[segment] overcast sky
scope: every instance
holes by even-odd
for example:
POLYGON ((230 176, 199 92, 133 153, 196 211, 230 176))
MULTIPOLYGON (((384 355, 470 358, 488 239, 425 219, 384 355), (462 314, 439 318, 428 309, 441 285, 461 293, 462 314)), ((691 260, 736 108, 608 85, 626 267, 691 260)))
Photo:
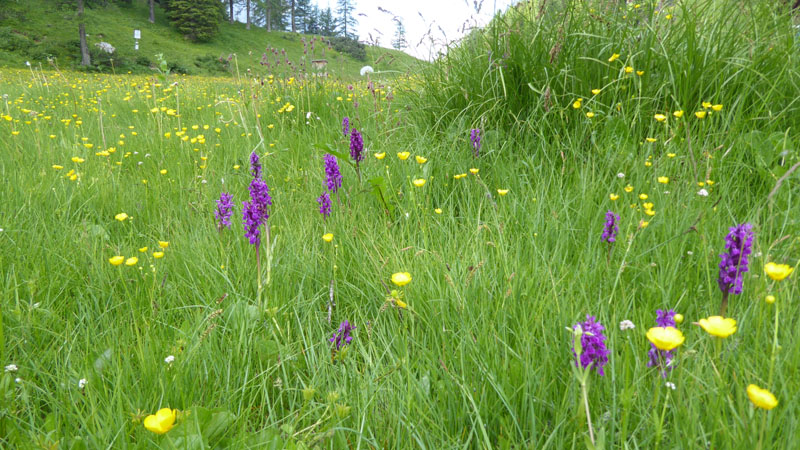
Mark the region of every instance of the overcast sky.
MULTIPOLYGON (((377 39, 382 47, 391 47, 396 27, 393 17, 398 16, 402 21, 406 31, 406 39, 409 45, 405 51, 421 59, 429 59, 435 56, 446 41, 453 41, 465 35, 471 27, 487 25, 496 11, 504 11, 509 5, 517 3, 517 0, 355 0, 356 6, 357 29, 361 40, 365 42, 373 42, 377 39)), ((335 12, 337 0, 312 0, 321 8, 330 7, 335 12)), ((237 14, 238 19, 244 21, 244 14, 237 14)))

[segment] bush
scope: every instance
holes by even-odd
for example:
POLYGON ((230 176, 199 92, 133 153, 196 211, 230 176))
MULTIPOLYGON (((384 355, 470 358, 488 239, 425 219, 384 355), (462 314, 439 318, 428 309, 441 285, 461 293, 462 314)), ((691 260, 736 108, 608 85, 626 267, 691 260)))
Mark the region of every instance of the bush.
POLYGON ((346 54, 359 61, 365 61, 367 56, 366 53, 366 46, 354 39, 347 37, 337 36, 329 39, 333 48, 338 52, 346 54))
POLYGON ((26 36, 13 30, 11 27, 0 27, 0 50, 5 50, 11 52, 18 52, 23 53, 27 52, 30 47, 34 45, 33 41, 26 36))
POLYGON ((195 60, 194 65, 199 68, 209 73, 226 72, 228 65, 227 60, 208 54, 210 55, 205 55, 196 57, 195 60))

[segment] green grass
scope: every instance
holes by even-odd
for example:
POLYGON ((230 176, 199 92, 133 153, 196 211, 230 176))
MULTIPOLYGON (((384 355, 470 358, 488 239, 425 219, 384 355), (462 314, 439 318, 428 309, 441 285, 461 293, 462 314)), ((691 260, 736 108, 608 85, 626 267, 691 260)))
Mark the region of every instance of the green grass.
MULTIPOLYGON (((763 276, 768 260, 798 266, 800 247, 797 156, 797 129, 759 127, 761 110, 737 103, 739 91, 703 94, 725 106, 701 121, 687 105, 685 117, 656 123, 654 102, 586 118, 590 95, 579 110, 562 101, 547 121, 481 120, 474 110, 481 87, 458 78, 437 80, 442 91, 466 90, 471 101, 458 120, 444 113, 437 124, 422 101, 437 109, 439 99, 421 88, 420 78, 377 81, 375 94, 361 81, 350 91, 345 82, 276 79, 263 85, 243 77, 211 78, 175 76, 164 82, 141 76, 1 70, 0 92, 9 95, 0 116, 0 175, 4 181, 0 221, 0 363, 19 370, 0 373, 0 445, 4 447, 126 448, 585 448, 588 431, 580 385, 572 373, 571 335, 565 329, 593 314, 604 326, 610 353, 604 376, 589 376, 588 403, 595 435, 609 448, 755 448, 763 431, 762 448, 793 448, 800 429, 797 376, 800 348, 793 344, 799 319, 797 273, 778 283, 763 276), (726 340, 715 339, 691 322, 719 313, 721 296, 715 280, 728 226, 752 222, 756 236, 742 295, 732 296, 727 315, 738 320, 738 331, 726 340), (248 198, 248 157, 254 149, 261 156, 272 199, 269 244, 262 242, 259 274, 254 249, 243 236, 240 203, 248 198), (648 366, 646 330, 655 325, 655 309, 672 309, 684 315, 685 343, 676 350, 676 364, 666 379, 648 366), (363 133, 368 154, 358 170, 340 157, 344 183, 325 222, 315 200, 324 191, 323 151, 347 155, 349 142, 340 131, 344 115, 363 133), (183 411, 177 426, 162 437, 145 430, 141 419, 165 406, 183 411), (218 232, 212 213, 221 190, 234 194, 233 227, 218 232), (752 407, 745 390, 750 382, 771 390, 780 404, 769 413, 752 407), (352 343, 334 356, 328 340, 344 319, 357 326, 352 343), (620 214, 619 239, 611 251, 600 238, 607 209, 620 214), (481 156, 473 159, 468 128, 483 128, 481 156), (391 285, 391 274, 408 271, 414 279, 401 289, 391 285), (109 257, 139 257, 135 266, 111 266, 109 257), (398 288, 407 310, 387 299, 398 288), (169 241, 163 258, 153 258, 159 241, 169 241), (620 331, 621 320, 633 320, 636 329, 620 331), (332 282, 335 305, 327 321, 332 282), (646 202, 654 203, 655 216, 645 214, 646 202), (395 155, 406 149, 412 156, 403 162, 395 155), (421 189, 411 184, 417 177, 428 181, 421 189), (328 231, 335 235, 332 244, 320 239, 328 231), (389 82, 396 99, 386 100, 389 82)), ((628 99, 624 92, 608 90, 609 106, 628 99)), ((668 78, 649 91, 675 90, 668 78)), ((435 65, 421 79, 439 76, 435 65)), ((609 83, 631 82, 619 73, 609 83)))
MULTIPOLYGON (((257 76, 268 71, 260 64, 263 53, 269 52, 270 73, 289 76, 297 74, 284 63, 287 59, 298 68, 304 65, 309 71, 311 59, 328 59, 327 69, 330 74, 347 79, 357 78, 361 67, 368 64, 378 71, 394 71, 402 73, 415 69, 421 62, 403 52, 368 45, 366 61, 359 61, 316 42, 314 50, 304 54, 303 38, 310 42, 312 37, 294 33, 270 32, 254 26, 248 31, 242 23, 221 23, 218 35, 209 43, 193 43, 185 39, 171 26, 163 10, 156 6, 156 24, 150 24, 147 0, 134 0, 130 7, 113 4, 85 9, 85 21, 90 49, 105 60, 101 70, 112 72, 111 62, 94 45, 100 42, 108 42, 116 48, 114 55, 114 67, 117 72, 153 73, 149 66, 158 64, 155 55, 161 53, 175 69, 188 74, 225 75, 238 69, 243 75, 248 69, 257 76), (140 50, 134 50, 133 29, 141 29, 140 50), (281 66, 274 67, 275 56, 270 49, 285 50, 286 55, 280 54, 281 66), (219 57, 227 59, 233 53, 237 59, 226 65, 218 62, 219 57)), ((0 45, 0 67, 23 67, 26 61, 48 68, 48 57, 53 57, 61 68, 79 68, 80 52, 78 37, 78 22, 73 2, 66 3, 44 0, 8 1, 0 15, 0 36, 5 42, 0 45)))

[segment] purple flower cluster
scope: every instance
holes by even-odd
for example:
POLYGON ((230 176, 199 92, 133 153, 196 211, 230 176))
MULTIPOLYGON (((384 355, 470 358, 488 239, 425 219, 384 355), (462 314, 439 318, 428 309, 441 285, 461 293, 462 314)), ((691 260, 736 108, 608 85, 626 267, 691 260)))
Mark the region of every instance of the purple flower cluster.
POLYGON ((216 202, 215 217, 217 221, 217 227, 219 231, 224 227, 230 228, 231 225, 230 218, 233 212, 232 195, 222 192, 219 199, 216 202))
POLYGON ((342 123, 342 128, 343 134, 345 137, 349 134, 350 130, 350 128, 349 117, 344 116, 342 123))
POLYGON ((324 157, 326 180, 326 185, 328 190, 334 193, 338 191, 342 184, 342 178, 336 157, 327 153, 324 157))
POLYGON ((354 128, 351 130, 350 145, 350 154, 351 158, 355 161, 357 165, 363 160, 365 156, 363 150, 364 144, 362 135, 358 131, 358 130, 354 128))
POLYGON ((741 294, 743 288, 742 284, 743 280, 742 274, 748 271, 748 257, 751 253, 754 236, 752 229, 752 225, 748 223, 744 223, 730 228, 729 233, 725 238, 725 249, 728 251, 720 255, 721 259, 719 267, 718 285, 723 294, 732 293, 736 295, 741 294))
MULTIPOLYGON (((651 348, 648 354, 649 358, 648 367, 661 367, 662 371, 662 376, 666 377, 668 372, 672 370, 672 361, 674 356, 672 351, 659 350, 655 345, 651 343, 651 348)), ((675 314, 674 310, 670 310, 666 311, 662 310, 656 310, 657 316, 656 321, 657 327, 675 327, 676 323, 674 319, 675 314)))
POLYGON ((332 338, 329 339, 329 342, 333 343, 336 350, 338 350, 345 345, 349 345, 353 338, 350 333, 357 327, 351 325, 347 320, 346 320, 341 323, 339 328, 337 332, 334 332, 332 338))
POLYGON ((479 156, 479 152, 481 145, 481 135, 480 137, 481 129, 472 129, 470 133, 470 138, 473 149, 474 156, 477 157, 479 156))
POLYGON ((262 167, 258 156, 255 151, 251 153, 250 159, 251 171, 251 175, 255 178, 260 178, 262 174, 262 167))
POLYGON ((618 230, 618 221, 620 220, 620 216, 609 210, 606 214, 604 227, 601 239, 603 241, 612 244, 616 241, 616 237, 618 230))
POLYGON ((320 207, 320 212, 323 216, 324 219, 326 219, 330 216, 332 209, 332 205, 330 197, 328 191, 326 191, 319 197, 318 197, 317 201, 320 207))
POLYGON ((243 201, 243 221, 245 232, 245 236, 249 239, 250 243, 258 247, 261 241, 260 234, 260 226, 266 224, 269 217, 269 208, 272 204, 272 200, 269 192, 269 188, 265 181, 261 178, 261 165, 258 157, 254 151, 250 158, 251 166, 251 173, 255 176, 249 185, 250 201, 243 201))
MULTIPOLYGON (((608 361, 608 356, 610 353, 605 344, 606 338, 603 333, 604 327, 597 321, 595 317, 587 314, 585 322, 575 324, 572 330, 582 329, 581 344, 582 352, 580 356, 580 363, 583 369, 589 367, 592 363, 594 368, 599 375, 604 375, 603 367, 608 361)), ((577 359, 577 354, 573 346, 573 356, 577 359)), ((577 366, 578 362, 576 359, 575 363, 577 366)))

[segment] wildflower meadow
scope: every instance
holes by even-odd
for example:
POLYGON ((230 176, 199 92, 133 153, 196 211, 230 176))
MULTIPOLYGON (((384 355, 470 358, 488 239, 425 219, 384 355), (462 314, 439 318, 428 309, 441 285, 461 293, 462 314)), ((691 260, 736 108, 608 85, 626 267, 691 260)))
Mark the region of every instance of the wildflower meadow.
POLYGON ((797 268, 800 254, 800 40, 797 15, 783 2, 704 0, 620 2, 539 1, 518 3, 432 61, 398 74, 366 71, 321 77, 233 65, 225 77, 186 76, 155 69, 152 74, 92 73, 36 67, 0 68, 0 177, 0 448, 284 448, 297 449, 426 448, 632 448, 795 448, 800 439, 800 346, 795 341, 800 312, 797 268))

